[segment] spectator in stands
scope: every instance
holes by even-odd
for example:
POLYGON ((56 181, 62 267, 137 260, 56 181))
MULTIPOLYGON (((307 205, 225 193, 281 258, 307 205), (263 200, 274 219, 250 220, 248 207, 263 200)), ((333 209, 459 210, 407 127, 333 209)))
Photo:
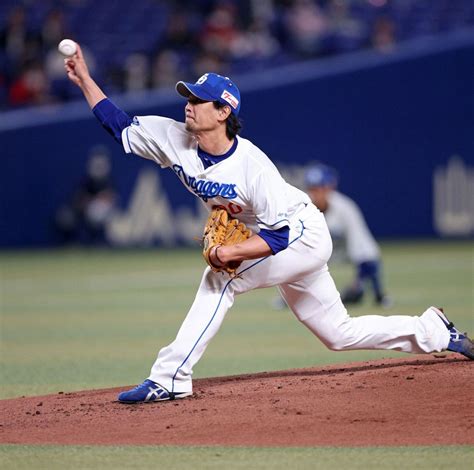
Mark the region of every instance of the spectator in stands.
POLYGON ((192 66, 192 76, 201 76, 209 70, 212 70, 216 73, 223 75, 228 75, 228 69, 227 64, 222 61, 220 57, 216 54, 208 52, 203 52, 198 54, 194 60, 192 66))
POLYGON ((4 28, 0 31, 0 49, 5 54, 11 75, 15 75, 23 66, 26 61, 37 59, 40 52, 40 47, 41 41, 39 35, 29 28, 27 23, 25 6, 15 6, 11 11, 6 19, 4 28))
POLYGON ((329 22, 323 10, 315 3, 311 0, 295 0, 285 13, 285 23, 288 37, 293 50, 298 54, 305 57, 318 55, 324 52, 324 40, 327 36, 329 32, 329 22))
POLYGON ((177 10, 171 13, 168 19, 164 33, 164 37, 159 46, 160 49, 173 49, 178 52, 189 53, 195 50, 197 45, 196 43, 196 39, 191 22, 192 15, 189 14, 188 10, 185 11, 177 10))
POLYGON ((182 75, 180 65, 179 57, 177 53, 170 49, 165 49, 158 53, 153 62, 151 74, 151 85, 153 88, 174 87, 174 86, 182 75))
POLYGON ((70 36, 68 29, 66 26, 63 13, 59 8, 55 8, 48 13, 43 23, 41 31, 42 46, 44 50, 48 50, 52 48, 56 49, 61 40, 70 36))
POLYGON ((23 70, 10 86, 8 100, 10 106, 15 107, 45 104, 50 103, 52 99, 49 92, 50 86, 48 79, 41 62, 34 62, 24 66, 23 70))
POLYGON ((393 51, 395 47, 396 43, 395 26, 394 22, 388 17, 380 17, 375 20, 372 31, 371 40, 371 47, 376 50, 383 53, 389 53, 393 51))
POLYGON ((222 59, 229 58, 232 56, 234 42, 238 39, 240 32, 238 25, 236 23, 236 8, 234 4, 230 2, 223 2, 217 4, 206 20, 200 34, 200 45, 203 51, 209 53, 214 54, 222 59))
POLYGON ((328 18, 331 38, 332 38, 332 52, 335 53, 360 49, 366 41, 367 33, 366 28, 361 20, 351 14, 348 0, 331 0, 328 5, 328 18))
POLYGON ((125 82, 125 89, 127 92, 140 91, 148 88, 150 73, 150 69, 148 59, 146 55, 142 53, 132 53, 125 60, 124 68, 125 82))
POLYGON ((2 72, 0 68, 0 109, 4 108, 6 106, 8 94, 8 90, 6 81, 6 77, 2 72))
POLYGON ((281 50, 280 45, 276 38, 271 34, 268 23, 262 18, 256 18, 246 30, 240 33, 233 43, 232 48, 232 55, 234 58, 251 60, 265 59, 276 55, 281 50))

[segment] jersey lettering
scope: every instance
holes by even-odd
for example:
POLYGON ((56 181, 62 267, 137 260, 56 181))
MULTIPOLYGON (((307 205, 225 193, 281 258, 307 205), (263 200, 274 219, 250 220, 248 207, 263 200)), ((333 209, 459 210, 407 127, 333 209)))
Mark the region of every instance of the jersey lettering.
POLYGON ((185 185, 189 187, 193 192, 205 202, 209 199, 219 196, 226 199, 233 199, 237 197, 236 184, 220 183, 207 180, 198 179, 188 176, 180 165, 173 165, 172 169, 185 185))

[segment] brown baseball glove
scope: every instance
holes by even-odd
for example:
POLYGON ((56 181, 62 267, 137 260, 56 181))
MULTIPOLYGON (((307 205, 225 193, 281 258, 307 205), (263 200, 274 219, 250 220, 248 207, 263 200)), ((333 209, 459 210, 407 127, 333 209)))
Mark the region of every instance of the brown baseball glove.
POLYGON ((231 263, 221 266, 214 266, 210 259, 210 255, 212 248, 220 246, 233 245, 246 240, 251 236, 251 231, 245 225, 237 219, 230 217, 226 210, 217 208, 211 211, 204 228, 203 237, 203 257, 214 272, 227 272, 231 277, 235 277, 237 268, 240 266, 240 262, 236 263, 231 263))

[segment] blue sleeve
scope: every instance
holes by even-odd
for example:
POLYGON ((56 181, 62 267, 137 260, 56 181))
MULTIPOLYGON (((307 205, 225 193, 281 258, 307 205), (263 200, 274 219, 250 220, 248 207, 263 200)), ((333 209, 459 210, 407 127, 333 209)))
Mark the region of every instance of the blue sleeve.
POLYGON ((274 255, 288 247, 289 235, 289 229, 288 225, 276 230, 261 229, 258 235, 266 241, 272 251, 273 255, 274 255))
POLYGON ((132 123, 130 116, 116 106, 112 101, 106 98, 97 103, 96 106, 91 110, 102 125, 114 138, 117 142, 122 143, 121 136, 122 131, 132 123))

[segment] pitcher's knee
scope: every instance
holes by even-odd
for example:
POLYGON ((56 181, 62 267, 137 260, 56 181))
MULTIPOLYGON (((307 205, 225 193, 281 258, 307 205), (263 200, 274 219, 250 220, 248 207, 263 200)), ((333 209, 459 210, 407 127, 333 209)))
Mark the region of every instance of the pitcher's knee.
POLYGON ((302 322, 306 326, 319 338, 328 349, 335 351, 341 351, 346 349, 350 349, 351 345, 354 344, 354 328, 353 321, 354 320, 347 316, 340 321, 331 325, 325 325, 323 326, 317 317, 313 317, 302 322))
POLYGON ((329 349, 333 351, 341 351, 347 348, 348 347, 345 338, 329 338, 331 339, 325 338, 321 338, 321 340, 325 346, 329 349))

